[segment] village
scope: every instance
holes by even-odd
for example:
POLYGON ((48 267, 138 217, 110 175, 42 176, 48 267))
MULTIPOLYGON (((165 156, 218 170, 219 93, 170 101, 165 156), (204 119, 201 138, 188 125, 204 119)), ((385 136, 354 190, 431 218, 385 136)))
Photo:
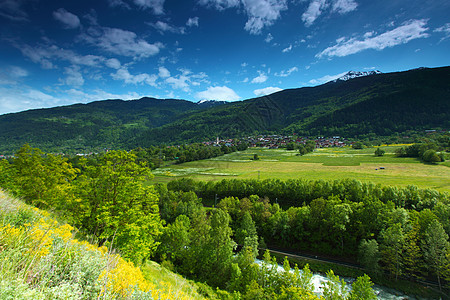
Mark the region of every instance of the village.
POLYGON ((298 144, 305 144, 309 141, 315 141, 315 148, 342 147, 346 145, 350 145, 353 143, 346 139, 339 136, 327 137, 322 137, 312 138, 296 136, 274 135, 259 135, 257 136, 249 136, 245 138, 237 139, 220 139, 218 138, 214 141, 202 142, 206 145, 229 146, 227 147, 236 146, 242 143, 247 143, 249 147, 260 147, 272 149, 285 148, 291 143, 298 144))

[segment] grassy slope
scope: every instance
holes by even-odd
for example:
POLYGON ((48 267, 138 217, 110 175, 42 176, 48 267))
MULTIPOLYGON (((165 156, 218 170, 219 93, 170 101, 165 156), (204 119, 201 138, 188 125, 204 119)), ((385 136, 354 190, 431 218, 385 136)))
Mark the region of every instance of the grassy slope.
POLYGON ((167 182, 173 179, 183 177, 190 177, 201 180, 220 180, 224 178, 231 178, 254 179, 258 178, 258 170, 260 179, 272 178, 285 179, 302 178, 315 180, 319 179, 330 180, 349 178, 384 185, 396 185, 400 186, 415 185, 421 188, 431 188, 440 191, 450 191, 450 168, 444 163, 436 165, 425 164, 414 158, 399 158, 394 156, 394 151, 398 146, 380 147, 386 151, 385 157, 374 157, 375 148, 370 148, 359 150, 348 148, 339 148, 319 149, 312 153, 304 156, 296 156, 297 151, 275 150, 256 148, 251 148, 243 152, 232 153, 218 158, 186 163, 159 169, 154 172, 156 178, 151 182, 167 182), (260 161, 251 160, 254 154, 258 154, 260 161), (382 166, 385 170, 379 170, 382 166))
POLYGON ((59 224, 46 212, 28 206, 17 200, 10 198, 0 190, 0 299, 91 299, 99 297, 105 299, 205 299, 197 293, 197 287, 181 277, 163 268, 154 262, 150 262, 139 268, 123 260, 120 256, 109 253, 105 247, 99 248, 86 242, 82 242, 73 238, 73 228, 68 225, 59 224))

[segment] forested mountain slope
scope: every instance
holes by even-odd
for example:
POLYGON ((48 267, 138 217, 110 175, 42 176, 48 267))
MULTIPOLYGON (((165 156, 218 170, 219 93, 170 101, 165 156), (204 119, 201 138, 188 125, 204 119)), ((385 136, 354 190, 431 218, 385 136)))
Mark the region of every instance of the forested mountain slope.
POLYGON ((409 130, 446 129, 450 128, 450 66, 439 68, 421 68, 403 72, 378 74, 350 79, 346 81, 339 80, 318 86, 284 90, 267 96, 232 103, 210 102, 198 104, 182 100, 162 100, 147 98, 131 101, 111 100, 46 109, 28 111, 0 116, 0 138, 3 142, 0 151, 17 149, 22 144, 27 142, 47 150, 62 149, 86 149, 98 147, 123 148, 145 147, 153 144, 197 142, 222 137, 236 137, 258 133, 277 133, 307 135, 338 135, 350 137, 372 134, 381 135, 388 135, 409 130))
POLYGON ((450 127, 448 113, 450 109, 450 67, 430 69, 417 69, 404 72, 380 74, 356 78, 346 81, 330 82, 319 86, 285 90, 266 96, 238 102, 189 115, 188 117, 158 128, 151 129, 136 140, 135 145, 161 142, 170 140, 175 142, 211 139, 216 136, 231 137, 255 133, 278 133, 308 135, 338 135, 353 136, 373 133, 387 135, 400 131, 450 127))
POLYGON ((4 115, 0 116, 0 138, 2 142, 0 146, 0 151, 15 151, 26 142, 49 150, 79 149, 84 150, 93 149, 100 147, 109 147, 113 148, 126 147, 126 141, 147 129, 173 122, 186 114, 194 111, 207 109, 221 103, 218 102, 210 102, 199 104, 184 100, 167 99, 163 100, 145 97, 140 99, 128 101, 120 100, 108 100, 92 102, 87 104, 78 104, 47 109, 39 109, 4 115))

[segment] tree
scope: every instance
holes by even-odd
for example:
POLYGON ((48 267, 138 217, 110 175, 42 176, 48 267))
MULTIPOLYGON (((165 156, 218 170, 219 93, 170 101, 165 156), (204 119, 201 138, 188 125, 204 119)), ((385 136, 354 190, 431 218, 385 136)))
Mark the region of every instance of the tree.
POLYGON ((440 279, 446 270, 446 266, 448 265, 448 257, 450 250, 450 244, 448 241, 448 236, 445 232, 441 224, 437 220, 433 220, 427 229, 425 233, 425 237, 423 247, 424 256, 428 264, 430 271, 436 274, 438 281, 440 290, 442 290, 441 283, 440 279))
POLYGON ((431 149, 430 149, 428 150, 427 150, 423 153, 422 158, 423 161, 426 162, 434 163, 439 162, 441 161, 441 157, 437 154, 435 150, 431 149))
POLYGON ((220 286, 229 279, 230 273, 230 268, 233 256, 233 251, 236 247, 236 243, 231 239, 232 231, 229 226, 230 216, 225 212, 220 209, 217 209, 213 211, 211 218, 211 231, 210 236, 211 238, 206 248, 208 249, 208 257, 205 263, 209 263, 209 274, 216 274, 215 278, 209 278, 209 282, 214 286, 220 286))
POLYGON ((286 147, 287 150, 295 150, 296 148, 296 144, 293 142, 291 142, 287 144, 286 147))
POLYGON ((97 237, 100 246, 109 241, 115 247, 121 250, 123 256, 138 261, 149 257, 158 245, 156 239, 161 233, 162 226, 159 215, 158 199, 153 186, 144 186, 143 182, 151 176, 150 170, 142 163, 136 163, 136 155, 122 151, 111 151, 100 157, 96 165, 83 165, 84 173, 76 180, 75 193, 75 198, 70 204, 71 217, 77 225, 88 234, 97 237))
POLYGON ((175 264, 181 264, 186 257, 189 250, 190 243, 191 243, 189 231, 190 227, 190 221, 188 217, 184 215, 181 215, 176 218, 175 222, 170 224, 165 228, 160 240, 160 244, 158 247, 158 251, 163 259, 163 260, 167 258, 170 261, 175 264))
POLYGON ((339 280, 339 276, 335 275, 333 271, 331 270, 330 270, 326 273, 328 281, 326 281, 324 286, 323 289, 323 298, 327 300, 337 300, 341 299, 343 300, 347 299, 348 292, 347 292, 346 288, 346 284, 344 280, 339 280))
POLYGON ((418 222, 416 221, 411 228, 406 234, 403 255, 403 259, 404 263, 405 271, 409 276, 412 276, 418 279, 422 279, 423 263, 423 255, 421 250, 419 246, 419 232, 420 228, 418 222))
POLYGON ((254 160, 259 160, 259 158, 258 154, 254 154, 253 159, 254 160))
POLYGON ((39 148, 32 148, 30 145, 26 144, 18 150, 13 161, 14 173, 14 178, 16 189, 15 191, 17 195, 24 198, 27 202, 37 206, 45 208, 60 209, 64 206, 65 202, 66 193, 69 188, 69 184, 76 176, 79 170, 72 167, 72 165, 64 158, 50 154, 45 155, 39 148))
POLYGON ((378 147, 375 151, 375 156, 383 156, 385 153, 385 151, 379 148, 378 147))
POLYGON ((375 274, 379 274, 379 265, 380 255, 377 241, 374 239, 369 240, 362 240, 359 247, 359 262, 363 265, 366 270, 375 274))
POLYGON ((352 290, 350 294, 349 300, 376 300, 377 298, 376 294, 375 293, 372 288, 373 284, 370 279, 370 278, 367 274, 363 274, 365 275, 358 277, 356 281, 352 284, 352 290))
POLYGON ((249 212, 246 212, 243 217, 241 221, 240 226, 236 231, 235 238, 237 242, 245 247, 251 248, 255 259, 258 254, 258 237, 255 224, 253 221, 249 212))
POLYGON ((358 141, 358 142, 353 143, 352 148, 355 149, 362 149, 364 148, 364 144, 362 142, 358 141))
POLYGON ((400 223, 395 223, 389 227, 381 233, 382 243, 382 247, 383 261, 391 274, 395 274, 396 281, 402 270, 402 250, 405 238, 402 227, 400 223))
POLYGON ((18 193, 17 186, 15 182, 16 174, 16 170, 13 165, 9 163, 7 159, 0 159, 0 187, 7 190, 11 193, 17 195, 18 193))

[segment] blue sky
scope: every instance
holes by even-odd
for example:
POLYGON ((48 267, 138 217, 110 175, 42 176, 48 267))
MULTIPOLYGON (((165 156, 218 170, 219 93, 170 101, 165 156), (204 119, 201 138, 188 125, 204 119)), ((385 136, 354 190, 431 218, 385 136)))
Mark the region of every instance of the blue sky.
POLYGON ((436 67, 450 65, 450 0, 379 0, 375 1, 361 0, 95 0, 59 1, 47 0, 0 0, 0 114, 36 108, 50 107, 108 99, 135 99, 145 96, 160 98, 172 98, 196 101, 207 99, 234 101, 252 98, 284 89, 318 85, 336 78, 350 70, 360 71, 377 70, 384 72, 402 71, 419 67, 436 67))

